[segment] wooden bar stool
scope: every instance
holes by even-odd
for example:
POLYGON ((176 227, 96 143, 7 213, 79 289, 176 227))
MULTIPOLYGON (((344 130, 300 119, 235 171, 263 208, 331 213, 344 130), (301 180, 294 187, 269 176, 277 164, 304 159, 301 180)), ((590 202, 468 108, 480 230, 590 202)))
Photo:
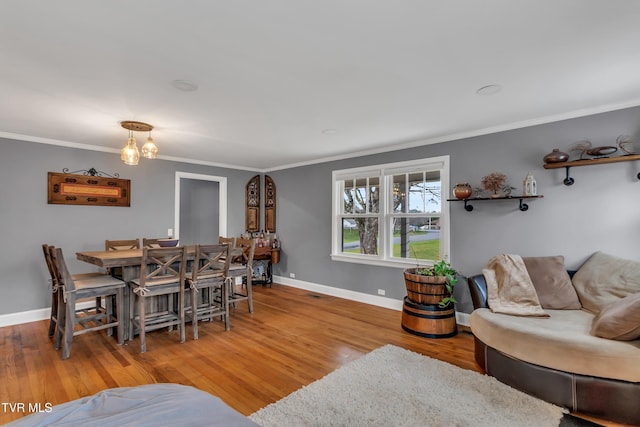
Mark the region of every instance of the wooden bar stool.
POLYGON ((85 279, 75 280, 68 271, 61 249, 50 247, 50 253, 58 283, 57 298, 57 317, 55 339, 55 348, 59 349, 62 340, 62 359, 69 359, 73 336, 99 330, 117 328, 118 343, 122 345, 124 341, 124 290, 127 283, 123 281, 108 275, 102 275, 85 279), (104 296, 106 304, 106 310, 97 310, 93 313, 76 310, 76 302, 81 299, 88 298, 99 298, 104 296), (116 313, 114 317, 112 299, 115 296, 116 313))
POLYGON ((229 250, 229 245, 223 244, 221 245, 196 245, 195 256, 193 261, 191 274, 187 279, 191 295, 191 303, 186 315, 192 322, 194 340, 198 340, 198 321, 205 318, 210 321, 215 317, 221 317, 225 322, 225 330, 230 330, 228 289, 226 283, 230 263, 229 250), (220 292, 220 299, 216 300, 214 292, 220 292))

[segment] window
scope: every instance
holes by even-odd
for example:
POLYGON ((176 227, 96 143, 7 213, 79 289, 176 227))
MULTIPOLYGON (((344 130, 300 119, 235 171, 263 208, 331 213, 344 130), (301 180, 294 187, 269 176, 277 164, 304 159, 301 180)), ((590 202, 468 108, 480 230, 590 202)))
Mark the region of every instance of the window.
POLYGON ((382 265, 392 265, 402 267, 418 262, 427 265, 439 259, 449 259, 449 228, 448 207, 445 201, 449 186, 449 156, 414 161, 343 170, 333 171, 332 260, 382 265))

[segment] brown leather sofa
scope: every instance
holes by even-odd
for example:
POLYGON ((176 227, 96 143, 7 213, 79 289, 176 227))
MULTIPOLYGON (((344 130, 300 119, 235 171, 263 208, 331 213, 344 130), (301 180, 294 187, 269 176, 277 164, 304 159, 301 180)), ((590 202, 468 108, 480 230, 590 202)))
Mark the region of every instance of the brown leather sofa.
MULTIPOLYGON (((589 414, 616 422, 640 426, 640 383, 595 377, 556 370, 522 361, 487 345, 475 336, 475 359, 487 374, 510 386, 551 403, 564 407, 573 412, 589 414)), ((487 286, 483 274, 467 278, 474 309, 487 308, 487 286)))

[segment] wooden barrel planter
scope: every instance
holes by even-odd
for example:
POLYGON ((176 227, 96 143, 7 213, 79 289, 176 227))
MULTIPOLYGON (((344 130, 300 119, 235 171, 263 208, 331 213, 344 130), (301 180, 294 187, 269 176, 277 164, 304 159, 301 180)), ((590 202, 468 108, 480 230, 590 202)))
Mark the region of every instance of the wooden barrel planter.
POLYGON ((407 296, 410 301, 420 304, 438 304, 445 297, 450 295, 445 285, 446 283, 446 277, 442 276, 429 276, 414 274, 416 269, 405 269, 404 274, 405 284, 407 292, 407 296))
POLYGON ((457 335, 457 328, 454 304, 449 304, 446 308, 442 308, 438 305, 422 304, 414 303, 405 296, 403 305, 402 318, 402 328, 409 333, 423 337, 430 338, 448 338, 457 335))
POLYGON ((446 276, 428 276, 415 274, 416 269, 405 269, 404 274, 407 295, 404 300, 402 316, 402 328, 406 331, 415 335, 430 338, 447 338, 457 335, 457 328, 454 303, 442 309, 439 305, 443 298, 451 296, 446 286, 446 276))

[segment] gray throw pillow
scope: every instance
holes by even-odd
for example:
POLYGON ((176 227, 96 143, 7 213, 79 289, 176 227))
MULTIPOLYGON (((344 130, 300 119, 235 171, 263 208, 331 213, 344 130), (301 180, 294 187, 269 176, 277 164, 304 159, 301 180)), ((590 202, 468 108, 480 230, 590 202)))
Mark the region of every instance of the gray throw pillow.
POLYGON ((593 319, 591 334, 600 337, 609 339, 626 341, 633 340, 640 338, 640 293, 635 293, 610 304, 603 308, 599 314, 593 319))
POLYGON ((523 260, 538 296, 541 306, 546 309, 581 309, 582 307, 573 284, 564 264, 564 256, 547 256, 545 257, 523 257, 523 260))

